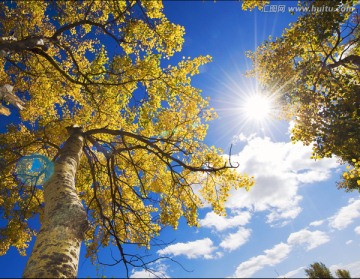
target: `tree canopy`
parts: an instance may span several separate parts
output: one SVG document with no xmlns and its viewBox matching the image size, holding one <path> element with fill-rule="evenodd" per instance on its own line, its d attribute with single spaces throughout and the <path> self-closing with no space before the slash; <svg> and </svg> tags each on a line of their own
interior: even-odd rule
<svg viewBox="0 0 360 279">
<path fill-rule="evenodd" d="M 301 1 L 300 6 L 304 8 L 302 13 L 295 22 L 285 29 L 281 37 L 275 39 L 271 38 L 258 47 L 255 52 L 248 52 L 248 56 L 252 59 L 253 69 L 248 72 L 248 76 L 256 76 L 262 84 L 265 90 L 277 96 L 286 113 L 285 117 L 293 121 L 292 136 L 292 141 L 300 141 L 307 145 L 313 145 L 313 158 L 318 159 L 335 155 L 345 162 L 349 164 L 349 171 L 344 173 L 344 180 L 339 183 L 339 187 L 349 190 L 360 189 L 359 149 L 360 141 L 360 108 L 359 79 L 360 56 L 359 33 L 359 17 L 355 8 L 351 8 L 356 1 L 345 0 L 341 1 Z M 333 12 L 320 12 L 323 6 L 327 7 Z"/>
<path fill-rule="evenodd" d="M 309 279 L 310 278 L 334 278 L 330 270 L 326 266 L 326 265 L 321 262 L 314 262 L 314 263 L 310 265 L 306 270 L 305 268 L 305 272 Z M 342 269 L 338 269 L 335 271 L 337 278 L 351 278 L 350 273 L 348 270 Z"/>
<path fill-rule="evenodd" d="M 182 49 L 184 28 L 169 21 L 163 13 L 161 1 L 85 1 L 74 3 L 70 1 L 17 1 L 0 3 L 0 83 L 5 101 L 0 109 L 6 115 L 15 114 L 5 132 L 0 134 L 0 204 L 2 217 L 8 221 L 6 227 L 0 229 L 0 253 L 5 254 L 12 245 L 24 255 L 29 242 L 36 233 L 28 224 L 29 219 L 39 214 L 43 219 L 44 205 L 43 185 L 51 174 L 51 161 L 57 163 L 67 137 L 66 128 L 78 126 L 85 140 L 76 175 L 76 192 L 86 210 L 90 225 L 84 236 L 88 255 L 94 259 L 99 248 L 112 244 L 119 248 L 120 258 L 114 261 L 137 267 L 145 264 L 141 257 L 127 254 L 125 248 L 129 244 L 147 247 L 164 226 L 177 227 L 180 217 L 185 217 L 189 225 L 198 226 L 197 210 L 206 202 L 211 204 L 216 213 L 225 214 L 224 204 L 231 188 L 250 187 L 253 183 L 252 178 L 236 172 L 230 158 L 223 157 L 223 150 L 204 144 L 208 121 L 217 116 L 199 90 L 191 85 L 191 77 L 199 72 L 199 67 L 212 59 L 208 56 L 180 60 L 173 66 L 167 60 Z"/>
</svg>

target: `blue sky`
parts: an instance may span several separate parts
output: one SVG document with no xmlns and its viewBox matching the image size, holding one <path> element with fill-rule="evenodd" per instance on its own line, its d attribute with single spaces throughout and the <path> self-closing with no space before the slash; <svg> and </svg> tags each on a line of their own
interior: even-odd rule
<svg viewBox="0 0 360 279">
<path fill-rule="evenodd" d="M 257 121 L 248 118 L 242 109 L 247 100 L 257 89 L 256 81 L 244 77 L 245 71 L 251 68 L 250 60 L 245 57 L 245 51 L 252 50 L 270 35 L 280 36 L 284 28 L 297 18 L 285 11 L 276 13 L 256 11 L 248 12 L 241 10 L 241 2 L 233 1 L 218 2 L 196 1 L 165 1 L 165 13 L 170 21 L 183 25 L 186 30 L 184 49 L 176 58 L 210 54 L 214 61 L 201 68 L 201 73 L 193 78 L 193 84 L 203 90 L 203 95 L 211 97 L 211 105 L 216 108 L 219 118 L 211 123 L 206 140 L 208 144 L 223 148 L 226 154 L 230 147 L 233 143 L 232 160 L 240 163 L 238 170 L 255 176 L 257 181 L 250 193 L 240 190 L 233 193 L 227 204 L 227 218 L 214 215 L 207 206 L 200 211 L 201 228 L 190 228 L 182 221 L 177 231 L 165 229 L 159 239 L 172 243 L 161 247 L 153 247 L 150 251 L 153 255 L 170 256 L 180 263 L 187 271 L 170 261 L 162 261 L 152 266 L 160 275 L 174 278 L 185 277 L 305 277 L 304 268 L 315 261 L 322 261 L 331 269 L 344 268 L 349 270 L 353 277 L 360 277 L 360 193 L 347 193 L 336 188 L 336 182 L 340 177 L 343 166 L 339 165 L 336 158 L 315 161 L 310 159 L 312 148 L 290 143 L 289 122 L 272 119 Z M 19 256 L 14 248 L 8 254 L 0 258 L 0 277 L 20 277 L 27 259 Z M 82 255 L 79 266 L 79 277 L 96 277 L 101 274 L 110 277 L 118 277 L 123 275 L 121 266 L 96 269 Z M 132 277 L 150 277 L 147 273 L 140 269 L 132 271 Z M 295 6 L 296 2 L 281 1 L 286 8 Z M 109 249 L 101 253 L 101 259 L 109 259 Z"/>
</svg>

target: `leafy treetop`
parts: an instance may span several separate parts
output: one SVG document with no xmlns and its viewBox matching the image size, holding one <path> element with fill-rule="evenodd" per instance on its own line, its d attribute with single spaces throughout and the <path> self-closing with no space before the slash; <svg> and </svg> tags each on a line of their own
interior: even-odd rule
<svg viewBox="0 0 360 279">
<path fill-rule="evenodd" d="M 318 159 L 335 155 L 356 169 L 348 176 L 344 174 L 345 179 L 338 185 L 348 190 L 360 189 L 360 170 L 356 164 L 360 157 L 359 149 L 360 141 L 360 101 L 359 86 L 360 56 L 359 33 L 359 17 L 356 9 L 348 9 L 357 3 L 351 0 L 342 1 L 309 1 L 299 2 L 300 6 L 307 7 L 309 12 L 302 13 L 295 22 L 285 29 L 281 37 L 275 39 L 271 38 L 258 47 L 255 52 L 248 52 L 248 57 L 252 59 L 254 68 L 248 72 L 248 76 L 256 76 L 267 90 L 278 95 L 279 101 L 284 107 L 285 117 L 293 121 L 292 141 L 301 141 L 306 145 L 313 145 L 313 158 Z M 321 12 L 324 5 L 334 12 Z"/>
</svg>

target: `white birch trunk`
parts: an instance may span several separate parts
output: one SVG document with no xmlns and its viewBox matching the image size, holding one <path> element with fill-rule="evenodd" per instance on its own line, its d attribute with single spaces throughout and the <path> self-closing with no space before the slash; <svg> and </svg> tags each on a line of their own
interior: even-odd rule
<svg viewBox="0 0 360 279">
<path fill-rule="evenodd" d="M 37 236 L 34 247 L 23 274 L 25 278 L 72 278 L 77 276 L 80 248 L 88 223 L 86 213 L 76 192 L 75 185 L 75 176 L 82 152 L 84 139 L 81 133 L 81 129 L 74 129 L 60 152 L 60 156 L 55 163 L 55 168 L 54 173 L 51 177 L 44 185 L 44 193 L 45 209 L 44 216 L 41 228 Z"/>
</svg>

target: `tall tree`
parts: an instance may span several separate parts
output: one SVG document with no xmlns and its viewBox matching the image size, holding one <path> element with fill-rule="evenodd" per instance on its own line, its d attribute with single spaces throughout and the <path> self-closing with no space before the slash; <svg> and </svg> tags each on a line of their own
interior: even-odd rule
<svg viewBox="0 0 360 279">
<path fill-rule="evenodd" d="M 293 120 L 292 141 L 301 141 L 306 145 L 313 145 L 313 158 L 317 159 L 336 155 L 351 166 L 353 173 L 343 175 L 345 179 L 338 186 L 349 190 L 360 189 L 360 167 L 355 164 L 360 158 L 359 148 L 360 142 L 360 66 L 359 19 L 357 9 L 353 8 L 357 1 L 347 0 L 340 1 L 298 1 L 303 13 L 283 33 L 281 37 L 274 39 L 270 38 L 254 51 L 247 54 L 253 61 L 253 70 L 247 74 L 257 77 L 267 91 L 278 96 L 280 102 L 283 106 L 288 118 Z M 332 12 L 324 12 L 325 7 Z"/>
<path fill-rule="evenodd" d="M 20 109 L 18 118 L 10 118 L 6 131 L 0 135 L 0 205 L 2 217 L 9 222 L 0 231 L 0 253 L 5 254 L 10 246 L 14 246 L 23 254 L 35 232 L 28 224 L 29 219 L 40 214 L 41 227 L 24 273 L 24 277 L 76 277 L 80 245 L 85 240 L 88 256 L 95 260 L 98 249 L 112 244 L 118 248 L 119 256 L 114 263 L 123 263 L 128 276 L 131 267 L 146 267 L 146 260 L 139 255 L 126 252 L 129 245 L 147 247 L 164 226 L 177 227 L 179 218 L 183 216 L 191 226 L 198 226 L 197 211 L 204 201 L 211 204 L 216 213 L 225 214 L 224 204 L 231 188 L 250 187 L 253 183 L 252 178 L 236 173 L 230 159 L 223 158 L 221 150 L 203 143 L 207 128 L 207 122 L 216 116 L 199 89 L 191 86 L 191 76 L 198 73 L 199 66 L 210 61 L 209 56 L 183 60 L 174 65 L 167 65 L 166 60 L 182 49 L 184 28 L 168 21 L 163 13 L 161 1 L 84 1 L 75 3 L 68 1 L 18 1 L 0 3 L 0 65 L 0 87 L 10 89 L 6 96 L 14 95 L 13 108 L 4 107 L 3 111 L 16 112 L 15 106 Z"/>
</svg>

